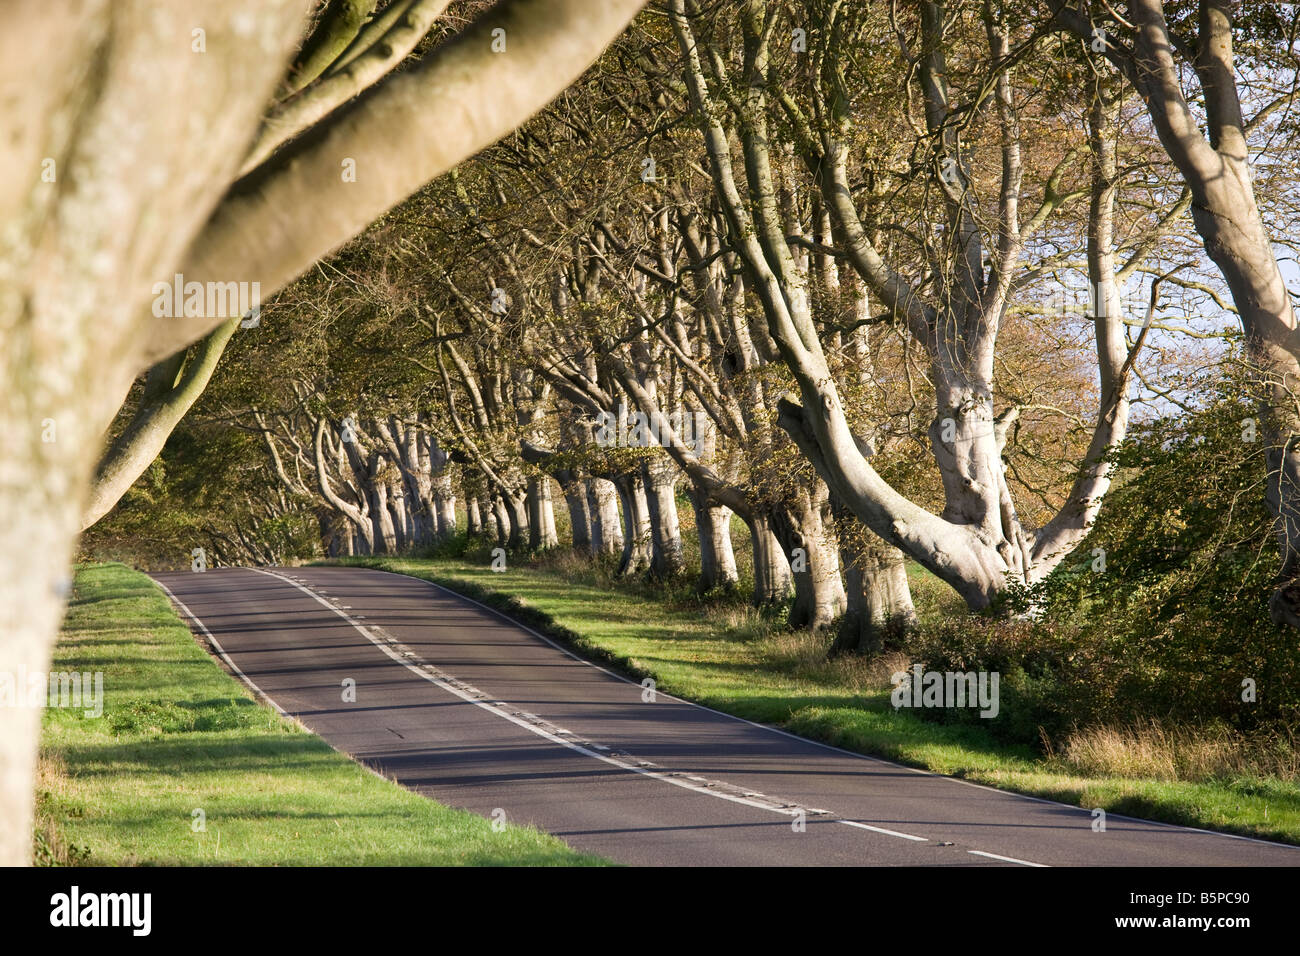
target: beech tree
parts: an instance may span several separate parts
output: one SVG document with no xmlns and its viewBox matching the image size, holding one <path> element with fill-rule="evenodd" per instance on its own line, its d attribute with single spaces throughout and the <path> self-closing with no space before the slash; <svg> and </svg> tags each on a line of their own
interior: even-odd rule
<svg viewBox="0 0 1300 956">
<path fill-rule="evenodd" d="M 200 410 L 174 451 L 209 439 L 226 488 L 199 497 L 222 515 L 182 508 L 170 531 L 204 537 L 214 561 L 273 563 L 305 546 L 329 555 L 416 553 L 454 534 L 463 500 L 467 532 L 504 547 L 541 551 L 561 545 L 564 511 L 579 554 L 619 556 L 619 574 L 671 578 L 689 564 L 689 500 L 699 538 L 701 592 L 740 582 L 731 529 L 748 528 L 756 604 L 790 604 L 790 625 L 824 630 L 829 651 L 878 651 L 885 624 L 913 620 L 906 557 L 937 574 L 977 610 L 1044 578 L 1085 540 L 1107 496 L 1135 403 L 1161 387 L 1146 356 L 1169 325 L 1161 291 L 1180 285 L 1239 315 L 1259 381 L 1268 385 L 1273 503 L 1285 560 L 1274 616 L 1295 619 L 1300 567 L 1292 502 L 1296 322 L 1249 170 L 1249 136 L 1290 131 L 1294 32 L 1253 11 L 1246 72 L 1235 69 L 1233 4 L 1213 1 L 1113 3 L 877 3 L 665 0 L 616 40 L 641 4 L 632 0 L 331 0 L 270 3 L 38 5 L 19 0 L 16 39 L 0 39 L 0 89 L 16 107 L 0 156 L 7 229 L 0 238 L 0 418 L 15 450 L 2 467 L 7 575 L 0 673 L 35 671 L 48 661 L 76 530 L 101 518 L 151 463 L 187 411 Z M 0 730 L 0 864 L 27 856 L 36 717 L 26 713 Z M 1088 288 L 1088 304 L 1067 315 L 1036 298 L 1069 285 Z M 1189 251 L 1188 211 L 1236 305 Z M 247 312 L 235 293 L 255 285 L 267 309 Z M 1122 287 L 1144 276 L 1143 301 L 1125 302 Z M 187 460 L 169 487 L 182 487 L 202 470 Z M 626 427 L 650 439 L 609 448 Z"/>
<path fill-rule="evenodd" d="M 642 6 L 642 0 L 506 0 L 484 10 L 456 36 L 345 104 L 358 88 L 340 94 L 339 106 L 239 178 L 241 162 L 301 36 L 308 5 L 294 0 L 206 0 L 91 2 L 21 0 L 9 9 L 0 48 L 0 99 L 5 105 L 0 163 L 0 220 L 0 427 L 11 442 L 0 481 L 0 552 L 12 566 L 0 586 L 0 670 L 12 675 L 46 671 L 68 587 L 68 565 L 82 518 L 99 440 L 137 375 L 231 321 L 232 314 L 154 315 L 155 287 L 180 273 L 185 283 L 258 283 L 265 297 L 422 185 L 520 124 L 577 77 Z M 7 717 L 0 732 L 0 864 L 25 863 L 30 855 L 34 771 L 40 711 L 21 707 Z M 401 4 L 408 18 L 419 4 Z"/>
<path fill-rule="evenodd" d="M 671 19 L 683 56 L 683 70 L 732 242 L 743 261 L 777 347 L 798 383 L 798 401 L 783 401 L 781 421 L 841 502 L 874 531 L 952 585 L 973 609 L 988 608 L 1010 583 L 1032 584 L 1052 569 L 1084 536 L 1111 478 L 1104 453 L 1124 437 L 1127 418 L 1127 377 L 1141 343 L 1126 351 L 1115 281 L 1120 268 L 1103 248 L 1109 206 L 1103 173 L 1094 173 L 1092 187 L 1071 186 L 1072 167 L 1085 150 L 1067 149 L 1043 169 L 1038 203 L 1027 218 L 1020 209 L 1027 169 L 1022 108 L 1014 71 L 1042 35 L 1016 36 L 998 4 L 923 4 L 910 16 L 857 11 L 835 2 L 808 4 L 807 56 L 776 56 L 776 38 L 790 33 L 783 10 L 762 0 L 747 1 L 732 38 L 730 20 L 704 17 L 692 0 L 671 0 Z M 1069 496 L 1053 517 L 1037 530 L 1021 522 L 1003 459 L 1007 434 L 1022 409 L 993 407 L 998 333 L 1015 298 L 1045 265 L 1029 261 L 1033 238 L 1063 206 L 1092 194 L 1095 217 L 1089 229 L 1097 355 L 1103 378 L 1091 443 Z M 807 281 L 800 269 L 780 203 L 782 184 L 797 175 L 775 148 L 777 121 L 789 134 L 831 217 L 836 251 L 929 356 L 935 403 L 929 443 L 943 482 L 943 511 L 937 515 L 901 494 L 871 466 L 870 436 L 854 434 L 820 340 Z M 848 75 L 848 54 L 891 50 L 913 97 L 899 103 L 901 129 L 912 129 L 920 178 L 934 204 L 911 256 L 892 255 L 874 239 L 854 196 L 862 194 L 849 159 L 858 105 Z M 994 194 L 985 202 L 975 161 L 992 153 Z M 957 86 L 950 58 L 961 55 L 968 81 Z M 1122 268 L 1131 272 L 1150 251 L 1140 247 Z M 991 147 L 977 154 L 970 142 L 983 133 Z"/>
<path fill-rule="evenodd" d="M 1251 141 L 1267 135 L 1269 120 L 1291 106 L 1300 94 L 1294 10 L 1290 22 L 1279 16 L 1273 5 L 1210 0 L 1178 5 L 1179 21 L 1172 27 L 1162 0 L 1135 0 L 1122 4 L 1124 16 L 1106 3 L 1053 4 L 1052 22 L 1099 50 L 1139 95 L 1160 142 L 1190 189 L 1192 218 L 1206 251 L 1228 285 L 1245 337 L 1247 354 L 1265 391 L 1264 432 L 1269 445 L 1267 502 L 1273 514 L 1281 558 L 1278 587 L 1269 604 L 1274 622 L 1300 628 L 1300 430 L 1300 333 L 1295 306 L 1283 278 L 1270 229 L 1264 221 L 1256 195 Z M 1256 38 L 1247 69 L 1257 75 L 1249 85 L 1233 45 L 1247 20 L 1254 20 Z M 1199 86 L 1199 97 L 1185 91 L 1184 77 Z"/>
</svg>

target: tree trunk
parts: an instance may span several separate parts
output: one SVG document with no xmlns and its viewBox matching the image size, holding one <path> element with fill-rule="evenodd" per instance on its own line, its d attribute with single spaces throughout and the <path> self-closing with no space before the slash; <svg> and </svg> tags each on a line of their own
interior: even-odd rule
<svg viewBox="0 0 1300 956">
<path fill-rule="evenodd" d="M 543 478 L 541 484 L 540 492 L 542 496 L 541 516 L 544 528 L 541 539 L 550 542 L 542 547 L 554 547 L 558 545 L 558 536 L 555 519 L 553 489 L 552 481 L 548 478 Z"/>
<path fill-rule="evenodd" d="M 649 569 L 652 561 L 651 533 L 649 509 L 642 479 L 639 470 L 618 476 L 613 482 L 622 506 L 623 518 L 623 552 L 617 571 L 618 576 L 630 576 Z"/>
<path fill-rule="evenodd" d="M 823 512 L 827 493 L 821 482 L 816 482 L 821 494 L 816 499 L 805 490 L 772 511 L 773 530 L 788 559 L 796 595 L 789 616 L 790 627 L 820 630 L 828 626 L 845 611 L 846 597 L 839 570 L 838 555 L 833 533 Z"/>
<path fill-rule="evenodd" d="M 322 552 L 328 558 L 338 557 L 338 542 L 333 522 L 333 515 L 329 510 L 323 507 L 316 507 L 315 512 L 318 525 L 318 533 Z"/>
<path fill-rule="evenodd" d="M 507 549 L 512 551 L 521 550 L 527 546 L 531 537 L 531 529 L 528 512 L 528 498 L 526 494 L 502 493 L 501 500 L 509 518 L 509 531 L 506 545 Z"/>
<path fill-rule="evenodd" d="M 680 525 L 675 496 L 675 484 L 676 470 L 670 459 L 663 457 L 644 462 L 642 466 L 642 477 L 645 484 L 651 531 L 651 559 L 650 572 L 653 577 L 663 579 L 680 574 L 684 567 L 683 549 L 680 534 Z"/>
<path fill-rule="evenodd" d="M 455 536 L 457 532 L 456 498 L 450 476 L 444 473 L 435 478 L 432 493 L 432 508 L 436 520 L 435 529 L 435 538 L 440 541 L 449 539 Z M 467 498 L 467 518 L 471 535 L 476 534 L 481 524 L 476 501 L 471 498 Z"/>
<path fill-rule="evenodd" d="M 836 639 L 831 649 L 832 654 L 844 652 L 868 654 L 880 651 L 885 629 L 891 626 L 905 628 L 914 624 L 916 619 L 909 586 L 904 555 L 866 528 L 858 525 L 846 508 L 836 507 L 835 512 L 843 530 L 839 536 L 847 603 Z"/>
<path fill-rule="evenodd" d="M 603 478 L 591 478 L 587 486 L 588 505 L 592 520 L 592 548 L 594 554 L 611 556 L 620 555 L 624 548 L 624 538 L 618 504 L 620 495 L 613 482 Z"/>
<path fill-rule="evenodd" d="M 491 500 L 491 507 L 492 529 L 499 547 L 507 547 L 515 534 L 513 530 L 509 512 L 503 494 L 495 493 Z"/>
<path fill-rule="evenodd" d="M 398 482 L 385 482 L 387 506 L 394 533 L 394 554 L 406 552 L 413 544 L 413 518 L 407 505 L 406 496 L 403 488 Z"/>
<path fill-rule="evenodd" d="M 466 495 L 466 521 L 467 535 L 472 538 L 482 534 L 484 530 L 482 515 L 478 499 L 472 495 Z"/>
<path fill-rule="evenodd" d="M 4 520 L 0 524 L 0 560 L 6 565 L 0 581 L 0 673 L 13 680 L 20 699 L 16 707 L 5 708 L 0 741 L 0 862 L 17 866 L 31 859 L 34 781 L 43 699 L 37 706 L 27 707 L 25 676 L 48 672 L 53 642 L 63 613 L 71 551 L 81 516 L 75 495 L 58 502 L 56 489 L 48 483 L 49 453 L 42 455 L 38 437 L 35 441 L 15 441 L 6 452 L 6 483 L 0 502 Z M 31 414 L 25 409 L 17 418 L 9 413 L 0 418 L 7 436 L 33 432 Z"/>
<path fill-rule="evenodd" d="M 570 519 L 571 539 L 572 546 L 575 551 L 582 554 L 593 554 L 593 515 L 590 509 L 588 488 L 590 484 L 590 479 L 575 479 L 571 478 L 566 482 L 562 482 L 562 488 Z"/>
<path fill-rule="evenodd" d="M 370 501 L 370 512 L 373 531 L 374 553 L 392 555 L 397 553 L 396 533 L 388 506 L 387 486 L 383 481 L 373 480 L 369 482 L 368 494 Z"/>
<path fill-rule="evenodd" d="M 754 571 L 754 604 L 759 607 L 784 602 L 790 591 L 790 573 L 789 564 L 781 550 L 781 546 L 772 532 L 772 519 L 765 513 L 756 510 L 749 523 Z"/>
<path fill-rule="evenodd" d="M 701 557 L 701 569 L 698 588 L 703 594 L 719 588 L 733 589 L 739 581 L 730 532 L 731 509 L 712 502 L 706 492 L 693 483 L 690 488 L 690 495 L 695 516 Z"/>
<path fill-rule="evenodd" d="M 558 538 L 555 531 L 552 495 L 549 478 L 544 477 L 530 479 L 528 483 L 527 500 L 529 523 L 529 549 L 533 551 L 547 550 L 558 546 Z"/>
<path fill-rule="evenodd" d="M 340 555 L 350 557 L 357 555 L 353 523 L 345 516 L 339 514 L 334 520 L 336 534 L 340 543 Z"/>
<path fill-rule="evenodd" d="M 427 478 L 425 482 L 425 493 L 427 498 L 430 527 L 430 542 L 447 540 L 456 534 L 456 501 L 450 471 L 450 458 L 440 447 L 435 436 L 426 432 L 424 438 L 424 451 L 422 458 L 427 468 Z"/>
</svg>

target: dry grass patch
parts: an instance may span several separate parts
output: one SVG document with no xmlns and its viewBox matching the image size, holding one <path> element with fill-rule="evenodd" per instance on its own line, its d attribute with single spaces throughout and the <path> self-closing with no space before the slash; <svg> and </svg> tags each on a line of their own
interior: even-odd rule
<svg viewBox="0 0 1300 956">
<path fill-rule="evenodd" d="M 1121 726 L 1099 727 L 1078 731 L 1068 737 L 1060 752 L 1061 760 L 1087 775 L 1165 780 L 1206 781 L 1248 776 L 1269 777 L 1290 781 L 1300 780 L 1300 758 L 1294 736 L 1278 732 L 1247 737 L 1224 727 L 1196 728 L 1169 728 L 1153 722 Z"/>
</svg>

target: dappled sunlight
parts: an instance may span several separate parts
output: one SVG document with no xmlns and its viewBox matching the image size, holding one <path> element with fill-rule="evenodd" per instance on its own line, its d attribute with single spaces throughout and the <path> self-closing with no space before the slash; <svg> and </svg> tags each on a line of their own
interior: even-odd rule
<svg viewBox="0 0 1300 956">
<path fill-rule="evenodd" d="M 402 789 L 350 760 L 304 728 L 258 703 L 208 656 L 177 618 L 163 594 L 147 578 L 118 564 L 83 568 L 70 608 L 67 638 L 56 651 L 56 667 L 86 667 L 89 660 L 104 671 L 106 705 L 100 719 L 63 709 L 47 709 L 38 793 L 37 862 L 104 865 L 566 865 L 597 862 L 536 831 L 512 827 L 498 834 L 488 819 L 449 808 Z M 98 625 L 92 631 L 80 626 L 93 614 Z M 109 602 L 98 597 L 107 590 L 117 595 Z"/>
</svg>

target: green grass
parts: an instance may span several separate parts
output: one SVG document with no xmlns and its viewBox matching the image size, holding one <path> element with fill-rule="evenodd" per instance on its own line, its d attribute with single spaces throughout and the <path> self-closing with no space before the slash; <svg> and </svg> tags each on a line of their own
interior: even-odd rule
<svg viewBox="0 0 1300 956">
<path fill-rule="evenodd" d="M 1292 781 L 1245 776 L 1209 781 L 1152 779 L 1084 774 L 1060 757 L 1045 757 L 1029 747 L 1003 744 L 977 725 L 934 723 L 890 707 L 888 675 L 906 665 L 906 660 L 825 660 L 826 638 L 783 631 L 732 598 L 697 598 L 681 585 L 659 591 L 644 584 L 614 583 L 607 572 L 576 560 L 512 558 L 506 571 L 494 572 L 472 552 L 461 558 L 354 558 L 344 563 L 381 568 L 431 580 L 481 601 L 636 678 L 654 677 L 658 689 L 733 714 L 852 750 L 1002 788 L 1084 807 L 1300 844 L 1300 788 Z M 913 566 L 913 589 L 922 614 L 951 610 L 953 595 L 939 582 Z"/>
<path fill-rule="evenodd" d="M 489 820 L 430 801 L 372 773 L 254 698 L 197 644 L 162 592 L 146 577 L 119 564 L 80 566 L 53 669 L 103 673 L 105 704 L 101 717 L 86 717 L 82 709 L 47 709 L 38 784 L 36 862 L 96 865 L 568 865 L 601 863 L 534 829 L 512 826 L 495 833 Z M 205 813 L 203 832 L 193 829 L 195 809 Z"/>
</svg>

